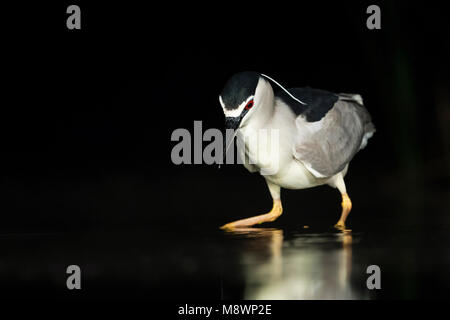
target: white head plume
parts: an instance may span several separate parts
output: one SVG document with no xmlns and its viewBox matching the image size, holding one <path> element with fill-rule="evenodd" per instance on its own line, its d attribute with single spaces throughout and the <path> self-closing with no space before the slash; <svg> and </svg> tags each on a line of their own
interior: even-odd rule
<svg viewBox="0 0 450 320">
<path fill-rule="evenodd" d="M 304 105 L 308 105 L 297 98 L 295 97 L 286 89 L 280 84 L 272 78 L 264 74 L 260 74 L 263 76 L 266 78 L 267 78 L 272 81 L 281 88 L 292 98 L 300 103 Z"/>
</svg>

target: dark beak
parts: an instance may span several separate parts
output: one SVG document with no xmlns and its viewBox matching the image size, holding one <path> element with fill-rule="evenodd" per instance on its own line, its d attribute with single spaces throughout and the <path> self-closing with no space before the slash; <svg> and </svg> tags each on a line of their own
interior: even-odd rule
<svg viewBox="0 0 450 320">
<path fill-rule="evenodd" d="M 240 121 L 241 123 L 242 117 L 241 116 L 237 117 L 226 117 L 225 120 L 225 129 L 231 129 L 235 130 L 239 127 Z"/>
<path fill-rule="evenodd" d="M 230 141 L 226 141 L 223 152 L 223 162 L 221 163 L 225 163 L 226 155 L 227 152 L 230 146 L 231 146 L 240 124 L 242 120 L 246 113 L 247 112 L 243 112 L 240 116 L 236 117 L 226 117 L 225 120 L 225 130 L 230 129 L 234 130 L 234 133 Z M 219 167 L 220 169 L 220 164 Z"/>
<path fill-rule="evenodd" d="M 241 114 L 237 117 L 226 117 L 225 120 L 225 129 L 231 129 L 236 130 L 239 126 L 242 120 L 248 112 L 249 110 L 244 109 Z"/>
<path fill-rule="evenodd" d="M 244 110 L 239 117 L 226 117 L 225 120 L 225 129 L 231 129 L 235 131 L 230 141 L 226 141 L 226 144 L 224 145 L 223 158 L 223 163 L 225 163 L 226 155 L 227 152 L 230 146 L 231 146 L 240 124 L 242 120 L 248 111 L 249 110 Z M 219 167 L 220 169 L 220 164 Z"/>
<path fill-rule="evenodd" d="M 225 120 L 225 130 L 230 129 L 234 130 L 234 133 L 231 139 L 225 141 L 223 152 L 223 159 L 222 163 L 225 164 L 226 154 L 230 146 L 231 146 L 237 131 L 236 131 L 242 119 L 241 115 L 238 117 L 226 117 Z M 220 169 L 220 165 L 219 163 L 219 167 Z"/>
</svg>

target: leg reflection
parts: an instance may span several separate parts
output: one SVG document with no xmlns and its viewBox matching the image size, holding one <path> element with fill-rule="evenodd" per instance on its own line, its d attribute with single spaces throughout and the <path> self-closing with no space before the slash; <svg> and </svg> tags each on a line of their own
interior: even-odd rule
<svg viewBox="0 0 450 320">
<path fill-rule="evenodd" d="M 283 239 L 283 231 L 278 229 L 248 228 L 232 231 L 235 235 L 244 237 L 241 249 L 241 262 L 245 276 L 245 299 L 360 299 L 364 297 L 353 289 L 351 283 L 352 261 L 352 248 L 353 238 L 351 232 L 345 229 L 342 233 L 320 234 L 299 234 L 290 239 Z"/>
</svg>

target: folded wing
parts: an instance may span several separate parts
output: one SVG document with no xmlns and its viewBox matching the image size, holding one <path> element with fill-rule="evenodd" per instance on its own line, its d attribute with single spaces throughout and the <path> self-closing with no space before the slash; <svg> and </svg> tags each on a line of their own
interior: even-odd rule
<svg viewBox="0 0 450 320">
<path fill-rule="evenodd" d="M 298 115 L 296 119 L 297 134 L 293 152 L 295 158 L 302 162 L 309 171 L 317 177 L 330 177 L 343 170 L 357 152 L 364 147 L 370 137 L 375 131 L 368 112 L 362 103 L 362 99 L 359 95 L 345 94 L 339 94 L 337 99 L 319 121 L 312 121 L 303 113 Z M 314 109 L 314 105 L 309 105 L 309 108 Z"/>
</svg>

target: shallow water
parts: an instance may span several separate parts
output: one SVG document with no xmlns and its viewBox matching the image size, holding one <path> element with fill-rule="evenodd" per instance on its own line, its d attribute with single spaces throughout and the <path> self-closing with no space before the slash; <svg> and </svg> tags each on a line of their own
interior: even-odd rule
<svg viewBox="0 0 450 320">
<path fill-rule="evenodd" d="M 5 211 L 2 217 L 12 217 L 0 227 L 0 281 L 5 297 L 73 298 L 134 298 L 191 300 L 196 299 L 389 299 L 450 298 L 450 219 L 445 189 L 424 192 L 393 187 L 387 191 L 398 190 L 397 194 L 376 193 L 353 185 L 354 208 L 349 218 L 349 230 L 342 232 L 331 227 L 339 215 L 339 198 L 331 188 L 284 192 L 284 214 L 275 222 L 257 227 L 226 232 L 217 228 L 223 223 L 258 213 L 271 205 L 268 200 L 259 201 L 260 194 L 266 192 L 263 185 L 245 200 L 240 199 L 217 204 L 215 194 L 204 191 L 208 196 L 202 201 L 189 201 L 186 194 L 177 190 L 185 188 L 182 184 L 174 185 L 171 190 L 177 198 L 165 202 L 164 211 L 151 211 L 152 202 L 147 198 L 151 191 L 142 181 L 118 179 L 103 185 L 85 183 L 71 184 L 66 190 L 41 182 L 36 189 L 40 190 L 38 203 L 24 204 L 38 208 L 39 224 L 32 225 L 14 220 L 25 208 L 12 215 Z M 66 267 L 73 264 L 79 265 L 82 271 L 82 290 L 75 292 L 66 289 Z M 366 271 L 369 265 L 379 265 L 381 272 L 381 290 L 368 290 L 366 283 L 369 276 Z M 79 207 L 87 208 L 96 214 L 86 215 L 87 221 L 80 218 Z M 250 189 L 243 183 L 238 189 Z M 29 222 L 33 215 L 26 213 Z"/>
<path fill-rule="evenodd" d="M 79 233 L 3 234 L 0 238 L 0 279 L 3 285 L 9 288 L 9 296 L 67 297 L 102 298 L 226 299 L 358 299 L 440 297 L 448 297 L 449 277 L 447 272 L 449 265 L 448 252 L 435 246 L 448 238 L 440 239 L 438 234 L 428 235 L 419 250 L 404 245 L 413 241 L 407 233 L 394 237 L 401 242 L 391 243 L 392 235 L 373 235 L 361 232 L 318 231 L 313 228 L 293 230 L 284 230 L 277 228 L 250 228 L 231 232 L 210 232 L 185 235 L 179 230 L 149 232 L 141 230 L 123 232 L 107 231 Z M 78 264 L 82 270 L 82 290 L 76 294 L 65 289 L 66 274 L 64 269 L 71 264 Z M 367 275 L 366 270 L 372 263 L 381 267 L 381 290 L 369 290 L 366 286 Z M 448 242 L 444 246 L 448 251 Z"/>
</svg>

